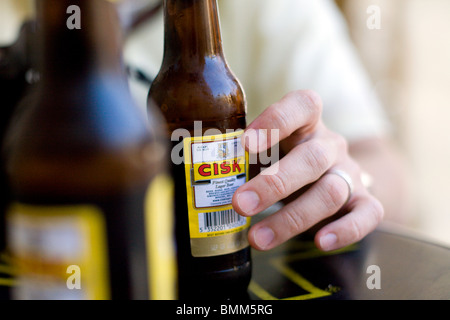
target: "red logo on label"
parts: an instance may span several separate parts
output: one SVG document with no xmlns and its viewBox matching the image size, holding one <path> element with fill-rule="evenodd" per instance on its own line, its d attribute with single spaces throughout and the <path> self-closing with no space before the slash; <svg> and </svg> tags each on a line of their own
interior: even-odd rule
<svg viewBox="0 0 450 320">
<path fill-rule="evenodd" d="M 226 161 L 219 163 L 216 162 L 211 164 L 203 164 L 199 166 L 198 171 L 199 174 L 204 177 L 209 177 L 213 175 L 215 176 L 220 175 L 226 175 L 231 173 L 235 174 L 236 173 L 241 173 L 242 169 L 241 165 L 239 164 L 240 160 L 240 159 L 236 160 L 231 161 L 233 162 L 227 161 Z"/>
</svg>

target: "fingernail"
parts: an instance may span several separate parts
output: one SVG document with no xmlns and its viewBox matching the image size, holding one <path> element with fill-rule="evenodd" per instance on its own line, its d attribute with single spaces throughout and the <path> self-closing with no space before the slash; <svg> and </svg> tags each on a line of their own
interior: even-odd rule
<svg viewBox="0 0 450 320">
<path fill-rule="evenodd" d="M 275 236 L 273 230 L 267 227 L 264 227 L 259 229 L 255 232 L 254 239 L 256 244 L 260 249 L 264 249 L 268 247 L 273 240 Z"/>
<path fill-rule="evenodd" d="M 267 134 L 265 129 L 248 129 L 245 133 L 243 137 L 245 146 L 248 150 L 249 152 L 253 153 L 257 153 L 262 151 L 266 149 L 267 147 Z"/>
<path fill-rule="evenodd" d="M 258 207 L 260 200 L 258 194 L 252 191 L 245 191 L 237 195 L 237 202 L 239 207 L 243 212 L 247 214 L 251 214 L 253 210 L 254 210 Z"/>
<path fill-rule="evenodd" d="M 330 233 L 320 238 L 320 244 L 322 249 L 326 251 L 328 251 L 333 250 L 335 245 L 337 242 L 337 237 L 335 234 L 331 233 Z"/>
</svg>

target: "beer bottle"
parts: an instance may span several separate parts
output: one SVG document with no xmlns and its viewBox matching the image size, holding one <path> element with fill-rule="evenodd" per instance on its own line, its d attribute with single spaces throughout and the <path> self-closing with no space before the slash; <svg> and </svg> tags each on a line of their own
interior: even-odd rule
<svg viewBox="0 0 450 320">
<path fill-rule="evenodd" d="M 0 111 L 2 115 L 0 118 L 0 143 L 3 142 L 5 133 L 9 123 L 12 113 L 16 105 L 28 87 L 26 76 L 28 70 L 29 64 L 28 58 L 26 54 L 32 28 L 32 22 L 25 22 L 22 26 L 17 38 L 11 45 L 0 47 L 0 95 L 1 99 L 0 104 Z M 5 242 L 4 217 L 5 211 L 9 202 L 9 188 L 6 173 L 4 160 L 2 156 L 0 158 L 0 188 L 2 195 L 0 198 L 0 254 L 4 249 Z M 8 26 L 4 25 L 0 27 L 6 28 Z"/>
<path fill-rule="evenodd" d="M 179 295 L 181 299 L 193 297 L 228 299 L 245 297 L 251 274 L 250 250 L 247 237 L 250 220 L 237 214 L 232 208 L 231 201 L 234 191 L 248 180 L 248 155 L 239 141 L 246 124 L 246 102 L 242 87 L 227 65 L 223 52 L 216 0 L 164 0 L 165 33 L 163 62 L 159 72 L 150 89 L 148 100 L 150 104 L 154 102 L 159 106 L 168 124 L 168 133 L 172 141 L 172 173 L 175 180 L 175 210 L 177 246 Z"/>
<path fill-rule="evenodd" d="M 41 79 L 30 94 L 22 101 L 8 133 L 6 145 L 8 174 L 14 199 L 7 214 L 8 248 L 18 272 L 17 286 L 13 288 L 13 299 L 174 299 L 175 257 L 172 245 L 170 214 L 171 197 L 170 193 L 171 183 L 164 174 L 168 146 L 161 137 L 161 119 L 152 111 L 147 122 L 145 113 L 135 106 L 130 94 L 121 58 L 120 30 L 114 6 L 105 0 L 37 0 L 39 70 Z"/>
</svg>

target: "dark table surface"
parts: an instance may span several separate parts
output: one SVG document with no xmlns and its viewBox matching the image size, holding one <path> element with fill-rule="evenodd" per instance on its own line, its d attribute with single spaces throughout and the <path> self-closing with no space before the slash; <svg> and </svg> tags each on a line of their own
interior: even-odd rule
<svg viewBox="0 0 450 320">
<path fill-rule="evenodd" d="M 321 252 L 315 247 L 313 242 L 296 238 L 270 252 L 253 252 L 254 272 L 249 292 L 252 299 L 284 299 L 303 300 L 308 299 L 363 300 L 443 299 L 450 300 L 450 248 L 430 242 L 408 233 L 398 232 L 393 228 L 386 229 L 380 228 L 358 243 L 337 251 L 326 253 Z"/>
<path fill-rule="evenodd" d="M 253 275 L 249 290 L 249 298 L 257 300 L 290 299 L 295 300 L 318 299 L 346 300 L 407 299 L 450 299 L 450 248 L 407 234 L 380 228 L 358 243 L 337 251 L 326 253 L 319 251 L 311 240 L 306 240 L 299 237 L 293 239 L 281 246 L 268 252 L 253 251 Z M 0 259 L 0 299 L 7 299 L 8 288 L 13 284 L 10 267 Z"/>
</svg>

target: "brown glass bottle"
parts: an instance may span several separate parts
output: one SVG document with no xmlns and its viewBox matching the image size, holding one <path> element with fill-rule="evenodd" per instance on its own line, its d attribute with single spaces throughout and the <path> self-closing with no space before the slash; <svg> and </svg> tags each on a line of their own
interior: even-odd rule
<svg viewBox="0 0 450 320">
<path fill-rule="evenodd" d="M 4 136 L 14 109 L 21 97 L 23 96 L 29 85 L 26 80 L 26 75 L 29 70 L 30 66 L 29 56 L 27 55 L 33 28 L 33 22 L 27 22 L 22 25 L 16 41 L 9 46 L 0 47 L 0 111 L 2 115 L 0 118 L 0 144 L 3 146 Z M 9 196 L 10 192 L 7 180 L 5 165 L 3 157 L 0 157 L 0 188 L 2 195 L 0 198 L 0 253 L 4 250 L 5 241 L 4 218 L 4 214 L 9 203 Z"/>
<path fill-rule="evenodd" d="M 149 94 L 149 103 L 155 102 L 161 109 L 168 124 L 168 134 L 172 141 L 172 170 L 175 181 L 176 213 L 176 230 L 178 255 L 179 293 L 180 298 L 231 299 L 245 297 L 247 288 L 251 275 L 250 249 L 247 241 L 247 226 L 242 229 L 225 229 L 229 234 L 200 231 L 200 224 L 206 230 L 213 231 L 205 225 L 224 228 L 225 221 L 229 221 L 229 214 L 236 219 L 236 212 L 230 211 L 232 192 L 225 196 L 225 206 L 211 207 L 211 213 L 203 213 L 205 205 L 197 205 L 200 189 L 191 181 L 195 180 L 189 171 L 200 168 L 199 165 L 186 166 L 187 152 L 194 154 L 192 140 L 186 137 L 187 133 L 191 137 L 208 136 L 208 129 L 224 134 L 233 129 L 245 129 L 246 104 L 244 93 L 238 81 L 229 68 L 223 53 L 216 0 L 164 0 L 165 30 L 164 58 L 160 71 L 152 85 Z M 211 177 L 223 162 L 212 159 L 211 168 L 205 170 Z M 234 249 L 223 251 L 217 248 L 229 246 L 229 241 L 237 241 Z M 219 184 L 226 180 L 217 179 L 200 182 L 208 184 L 214 181 Z M 206 143 L 196 145 L 206 148 L 211 141 L 208 137 Z M 211 201 L 222 201 L 217 192 Z M 232 185 L 242 176 L 231 177 Z M 192 224 L 192 219 L 196 219 L 198 213 L 198 226 Z M 225 164 L 223 173 L 229 171 Z M 234 144 L 238 144 L 239 140 L 236 136 Z M 205 233 L 210 237 L 204 241 Z M 184 162 L 179 162 L 180 155 Z M 235 186 L 228 191 L 236 190 Z M 248 180 L 248 166 L 246 170 Z M 221 157 L 226 158 L 222 152 Z"/>
<path fill-rule="evenodd" d="M 120 31 L 115 9 L 109 2 L 101 0 L 37 0 L 37 18 L 39 25 L 39 71 L 42 79 L 22 102 L 7 136 L 7 165 L 14 201 L 8 214 L 8 247 L 21 273 L 13 297 L 23 299 L 127 299 L 172 298 L 168 295 L 155 297 L 151 267 L 158 262 L 154 252 L 150 252 L 149 224 L 154 222 L 153 200 L 161 195 L 161 191 L 171 187 L 160 174 L 165 172 L 167 146 L 159 131 L 164 129 L 158 113 L 150 112 L 150 126 L 144 114 L 135 105 L 130 95 L 121 57 Z M 160 240 L 164 244 L 170 243 L 172 235 L 165 233 Z M 165 210 L 163 195 L 158 204 L 159 214 Z M 160 276 L 170 280 L 171 266 L 167 266 L 166 274 Z M 78 280 L 82 289 L 76 287 Z M 167 224 L 159 228 L 168 229 Z"/>
</svg>

